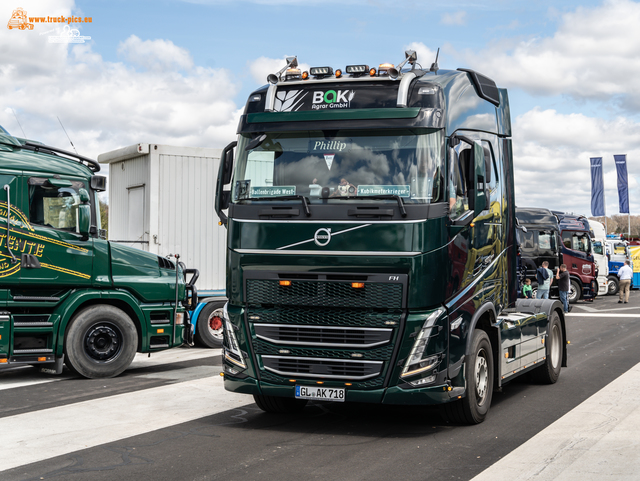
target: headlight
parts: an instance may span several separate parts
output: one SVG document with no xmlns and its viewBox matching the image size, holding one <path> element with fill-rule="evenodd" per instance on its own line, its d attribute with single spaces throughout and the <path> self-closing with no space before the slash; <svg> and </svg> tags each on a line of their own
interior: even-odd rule
<svg viewBox="0 0 640 481">
<path fill-rule="evenodd" d="M 230 362 L 244 369 L 248 368 L 245 363 L 235 335 L 233 324 L 230 322 L 226 303 L 223 309 L 223 314 L 225 326 L 224 331 L 224 338 L 226 342 L 224 348 L 224 358 Z"/>
<path fill-rule="evenodd" d="M 425 358 L 425 352 L 432 328 L 445 309 L 439 309 L 429 315 L 417 337 L 406 363 L 400 376 L 404 378 L 423 372 L 427 371 L 435 367 L 440 362 L 440 356 L 432 354 Z"/>
</svg>

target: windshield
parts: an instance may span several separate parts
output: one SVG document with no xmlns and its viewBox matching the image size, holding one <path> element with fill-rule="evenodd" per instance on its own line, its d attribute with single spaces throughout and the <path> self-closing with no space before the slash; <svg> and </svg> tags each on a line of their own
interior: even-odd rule
<svg viewBox="0 0 640 481">
<path fill-rule="evenodd" d="M 441 130 L 405 130 L 363 131 L 344 130 L 266 133 L 264 141 L 252 150 L 244 151 L 252 138 L 244 135 L 240 138 L 232 192 L 234 201 L 263 197 L 302 195 L 314 203 L 329 199 L 369 196 L 394 195 L 402 197 L 405 202 L 432 203 L 444 199 L 444 138 Z"/>
</svg>

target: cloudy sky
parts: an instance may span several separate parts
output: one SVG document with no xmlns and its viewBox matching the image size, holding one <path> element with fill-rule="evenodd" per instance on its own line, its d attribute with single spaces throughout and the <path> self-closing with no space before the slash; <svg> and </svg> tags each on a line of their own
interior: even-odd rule
<svg viewBox="0 0 640 481">
<path fill-rule="evenodd" d="M 249 92 L 265 83 L 266 75 L 284 66 L 284 56 L 297 55 L 302 64 L 343 68 L 346 64 L 401 62 L 405 48 L 415 48 L 423 65 L 430 65 L 439 47 L 441 69 L 472 68 L 488 76 L 510 92 L 518 206 L 538 206 L 590 215 L 590 157 L 601 156 L 604 160 L 607 214 L 619 213 L 613 154 L 628 154 L 631 214 L 640 214 L 640 44 L 640 3 L 627 0 L 588 1 L 514 0 L 473 1 L 455 0 L 126 0 L 3 0 L 0 5 L 0 124 L 11 133 L 71 149 L 58 121 L 59 117 L 79 152 L 91 156 L 138 142 L 221 148 L 234 138 L 239 115 Z M 62 23 L 36 23 L 33 30 L 7 29 L 4 25 L 19 6 L 30 16 L 91 18 L 91 22 L 71 24 L 87 41 L 77 44 L 53 43 L 48 40 L 63 33 Z"/>
</svg>

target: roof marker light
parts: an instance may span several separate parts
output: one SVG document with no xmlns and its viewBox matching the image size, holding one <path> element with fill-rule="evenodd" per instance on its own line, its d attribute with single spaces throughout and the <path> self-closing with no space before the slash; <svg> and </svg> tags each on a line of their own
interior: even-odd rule
<svg viewBox="0 0 640 481">
<path fill-rule="evenodd" d="M 336 69 L 335 76 L 336 78 L 340 78 L 342 76 L 342 72 L 339 68 L 337 71 Z"/>
<path fill-rule="evenodd" d="M 333 69 L 330 67 L 313 67 L 309 70 L 311 75 L 317 78 L 320 78 L 328 76 L 333 75 Z"/>
<path fill-rule="evenodd" d="M 365 74 L 369 71 L 369 66 L 367 65 L 348 65 L 345 70 L 347 74 L 351 74 L 352 75 L 357 76 Z"/>
</svg>

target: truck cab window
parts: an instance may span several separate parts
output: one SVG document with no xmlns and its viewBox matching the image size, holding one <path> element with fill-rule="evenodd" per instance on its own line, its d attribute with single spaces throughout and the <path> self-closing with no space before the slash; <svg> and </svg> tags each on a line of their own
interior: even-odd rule
<svg viewBox="0 0 640 481">
<path fill-rule="evenodd" d="M 449 182 L 448 184 L 450 216 L 454 219 L 459 217 L 469 209 L 469 204 L 466 174 L 468 171 L 468 166 L 471 161 L 473 150 L 471 146 L 463 141 L 454 146 L 450 151 Z"/>
<path fill-rule="evenodd" d="M 87 188 L 83 182 L 75 181 L 65 181 L 58 179 L 30 178 L 28 182 L 29 186 L 29 221 L 33 224 L 73 232 L 79 232 L 77 211 L 80 204 L 79 188 Z"/>
<path fill-rule="evenodd" d="M 573 232 L 569 231 L 570 232 L 562 232 L 564 246 L 570 249 L 587 253 L 591 251 L 590 239 L 588 233 Z"/>
</svg>

